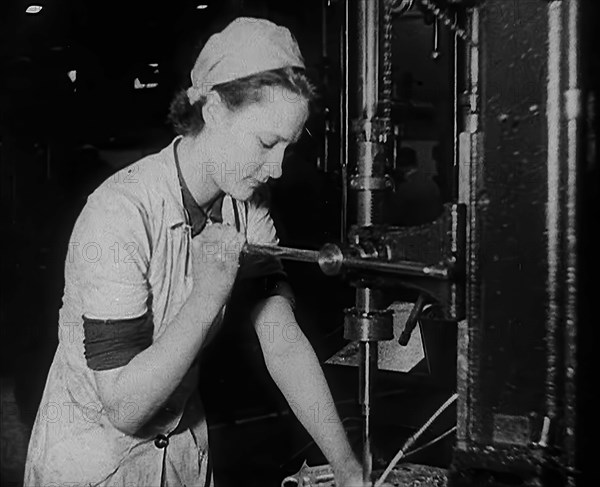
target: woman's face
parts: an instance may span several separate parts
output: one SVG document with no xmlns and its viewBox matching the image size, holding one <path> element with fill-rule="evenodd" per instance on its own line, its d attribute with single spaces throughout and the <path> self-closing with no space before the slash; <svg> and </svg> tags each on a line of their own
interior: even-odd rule
<svg viewBox="0 0 600 487">
<path fill-rule="evenodd" d="M 258 186 L 265 183 L 270 178 L 279 178 L 282 171 L 281 167 L 284 153 L 289 144 L 297 142 L 301 134 L 308 115 L 308 104 L 306 99 L 280 87 L 267 87 L 262 102 L 254 103 L 235 112 L 225 109 L 217 122 L 210 124 L 212 135 L 211 140 L 214 145 L 211 151 L 214 161 L 214 166 L 210 168 L 213 181 L 221 190 L 235 198 L 243 201 L 250 198 Z"/>
</svg>

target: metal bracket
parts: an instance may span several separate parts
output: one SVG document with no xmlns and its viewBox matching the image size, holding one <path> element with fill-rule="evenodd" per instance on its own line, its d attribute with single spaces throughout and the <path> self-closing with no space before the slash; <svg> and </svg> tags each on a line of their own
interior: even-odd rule
<svg viewBox="0 0 600 487">
<path fill-rule="evenodd" d="M 386 288 L 399 286 L 414 289 L 429 296 L 436 304 L 432 309 L 430 315 L 444 320 L 459 321 L 465 317 L 465 287 L 464 283 L 465 261 L 466 206 L 462 204 L 446 204 L 441 216 L 432 223 L 416 227 L 394 227 L 384 226 L 354 227 L 350 230 L 349 241 L 360 247 L 375 248 L 378 255 L 386 256 L 386 261 L 390 263 L 399 262 L 410 262 L 429 263 L 434 267 L 447 269 L 447 279 L 437 279 L 421 275 L 403 275 L 358 273 L 350 267 L 347 271 L 347 276 L 356 286 L 369 286 Z"/>
</svg>

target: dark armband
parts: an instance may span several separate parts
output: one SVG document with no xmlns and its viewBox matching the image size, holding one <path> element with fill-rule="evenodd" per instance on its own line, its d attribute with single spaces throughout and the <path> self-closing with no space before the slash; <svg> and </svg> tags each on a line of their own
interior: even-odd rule
<svg viewBox="0 0 600 487">
<path fill-rule="evenodd" d="M 133 358 L 152 344 L 154 327 L 151 313 L 147 313 L 140 317 L 131 319 L 115 320 L 107 320 L 93 319 L 83 316 L 84 336 L 84 352 L 88 367 L 93 370 L 100 371 L 114 369 L 127 365 Z"/>
</svg>

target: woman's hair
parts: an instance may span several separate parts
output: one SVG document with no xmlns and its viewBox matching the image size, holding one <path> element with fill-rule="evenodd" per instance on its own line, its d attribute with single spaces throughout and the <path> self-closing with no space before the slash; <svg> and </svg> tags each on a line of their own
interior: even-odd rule
<svg viewBox="0 0 600 487">
<path fill-rule="evenodd" d="M 259 102 L 273 95 L 275 89 L 284 89 L 294 94 L 294 100 L 299 96 L 305 98 L 310 104 L 316 99 L 316 89 L 306 75 L 304 69 L 288 67 L 274 70 L 266 71 L 224 83 L 215 85 L 212 89 L 218 93 L 225 104 L 232 111 L 239 110 L 253 103 Z M 187 90 L 184 89 L 177 93 L 170 106 L 168 118 L 176 133 L 183 135 L 196 135 L 201 132 L 205 124 L 202 114 L 202 109 L 206 100 L 206 96 L 201 97 L 197 102 L 191 105 L 187 95 Z"/>
</svg>

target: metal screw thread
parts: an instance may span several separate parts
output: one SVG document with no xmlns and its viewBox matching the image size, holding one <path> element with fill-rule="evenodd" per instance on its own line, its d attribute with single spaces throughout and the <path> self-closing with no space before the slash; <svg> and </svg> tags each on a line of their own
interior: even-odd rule
<svg viewBox="0 0 600 487">
<path fill-rule="evenodd" d="M 460 27 L 457 19 L 453 19 L 449 13 L 445 12 L 441 9 L 431 0 L 418 0 L 418 2 L 437 18 L 440 21 L 452 31 L 461 39 L 470 45 L 474 43 L 473 42 L 470 36 L 464 28 Z"/>
</svg>

